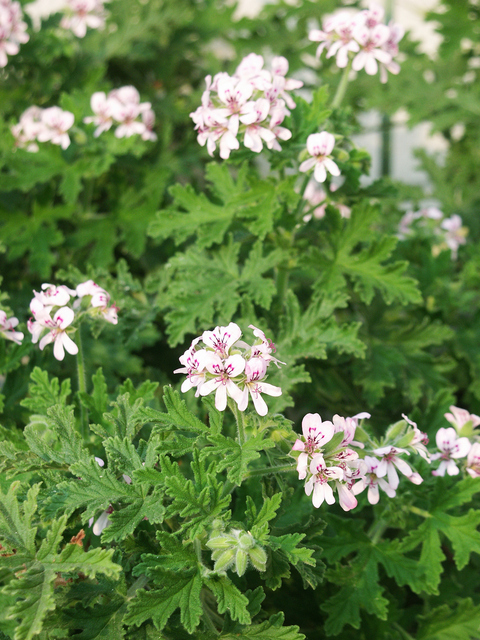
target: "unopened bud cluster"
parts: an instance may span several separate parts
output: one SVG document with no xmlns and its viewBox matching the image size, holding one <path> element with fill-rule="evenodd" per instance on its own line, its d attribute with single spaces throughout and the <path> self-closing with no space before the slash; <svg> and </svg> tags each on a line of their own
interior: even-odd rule
<svg viewBox="0 0 480 640">
<path fill-rule="evenodd" d="M 54 357 L 58 360 L 64 360 L 65 350 L 72 355 L 78 354 L 78 347 L 71 337 L 75 332 L 80 320 L 85 316 L 100 318 L 112 324 L 117 324 L 118 320 L 116 304 L 110 304 L 110 296 L 103 288 L 96 284 L 91 279 L 78 285 L 75 290 L 71 289 L 64 285 L 43 284 L 41 293 L 34 291 L 34 297 L 29 305 L 32 317 L 27 324 L 34 344 L 38 342 L 41 350 L 47 345 L 53 342 Z"/>
<path fill-rule="evenodd" d="M 267 555 L 264 549 L 249 532 L 237 529 L 232 529 L 227 532 L 216 533 L 207 541 L 206 546 L 212 550 L 212 559 L 215 563 L 214 570 L 224 572 L 232 568 L 240 577 L 244 574 L 249 564 L 261 572 L 265 571 L 267 559 Z"/>
<path fill-rule="evenodd" d="M 257 340 L 250 345 L 241 340 L 242 333 L 240 327 L 232 322 L 226 327 L 220 326 L 211 331 L 206 331 L 199 337 L 192 341 L 190 348 L 179 358 L 182 366 L 173 372 L 188 375 L 181 387 L 182 393 L 196 387 L 196 396 L 206 396 L 215 391 L 215 407 L 221 411 L 225 410 L 229 396 L 237 403 L 239 411 L 244 411 L 247 407 L 250 394 L 257 413 L 263 416 L 267 414 L 268 408 L 261 394 L 280 396 L 282 392 L 280 388 L 264 382 L 269 365 L 273 362 L 278 366 L 282 363 L 273 356 L 275 345 L 267 339 L 263 331 L 249 324 Z"/>
</svg>

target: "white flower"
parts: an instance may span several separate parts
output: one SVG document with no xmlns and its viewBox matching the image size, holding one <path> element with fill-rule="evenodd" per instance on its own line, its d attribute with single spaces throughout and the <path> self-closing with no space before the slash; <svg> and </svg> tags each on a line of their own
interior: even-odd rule
<svg viewBox="0 0 480 640">
<path fill-rule="evenodd" d="M 467 463 L 466 470 L 468 474 L 472 477 L 480 477 L 480 442 L 475 442 L 472 446 L 468 454 L 467 459 Z"/>
<path fill-rule="evenodd" d="M 458 475 L 460 471 L 454 460 L 456 459 L 463 458 L 467 456 L 471 448 L 471 444 L 467 437 L 463 437 L 457 438 L 457 431 L 452 427 L 447 428 L 440 428 L 436 435 L 437 448 L 441 451 L 432 455 L 430 459 L 434 460 L 441 459 L 440 465 L 436 471 L 432 471 L 432 474 L 438 476 L 444 476 L 446 472 L 449 476 Z"/>
<path fill-rule="evenodd" d="M 216 353 L 207 352 L 205 359 L 205 366 L 209 373 L 213 374 L 214 378 L 204 382 L 197 390 L 198 395 L 205 396 L 215 391 L 215 405 L 217 410 L 221 411 L 225 410 L 227 403 L 227 396 L 232 397 L 238 404 L 242 396 L 242 392 L 238 386 L 231 380 L 243 372 L 245 368 L 245 361 L 241 355 L 237 354 L 230 356 L 223 360 Z"/>
<path fill-rule="evenodd" d="M 67 131 L 74 125 L 74 116 L 71 112 L 65 111 L 60 108 L 55 106 L 42 110 L 41 119 L 44 128 L 40 130 L 37 136 L 38 141 L 42 142 L 49 141 L 53 144 L 58 145 L 65 149 L 70 145 L 70 139 Z"/>
<path fill-rule="evenodd" d="M 268 407 L 261 396 L 262 393 L 272 396 L 279 396 L 283 393 L 280 388 L 262 381 L 266 374 L 267 364 L 263 358 L 252 358 L 246 362 L 245 369 L 246 379 L 244 383 L 244 389 L 240 400 L 238 404 L 239 411 L 244 411 L 247 407 L 249 393 L 252 398 L 256 410 L 259 415 L 264 416 L 268 413 Z"/>
<path fill-rule="evenodd" d="M 402 459 L 397 455 L 404 453 L 408 455 L 410 454 L 407 450 L 390 446 L 385 446 L 374 450 L 373 453 L 382 457 L 376 471 L 377 476 L 381 478 L 388 474 L 389 485 L 395 490 L 398 488 L 399 480 L 397 469 L 408 478 L 414 473 L 410 466 Z"/>
<path fill-rule="evenodd" d="M 78 352 L 78 347 L 71 339 L 66 332 L 67 327 L 70 326 L 74 319 L 74 311 L 68 307 L 62 307 L 56 311 L 52 321 L 50 318 L 44 324 L 51 329 L 40 341 L 39 346 L 42 351 L 47 344 L 54 342 L 54 357 L 60 361 L 64 359 L 65 351 L 75 356 Z"/>
<path fill-rule="evenodd" d="M 221 326 L 217 327 L 212 331 L 204 331 L 201 338 L 205 345 L 213 349 L 222 359 L 229 355 L 230 349 L 239 339 L 242 334 L 240 327 L 231 321 L 227 327 Z"/>
<path fill-rule="evenodd" d="M 23 333 L 18 331 L 14 331 L 14 328 L 18 325 L 19 321 L 16 317 L 12 317 L 7 320 L 7 316 L 6 311 L 0 310 L 0 333 L 4 338 L 12 341 L 20 345 L 24 337 Z"/>
<path fill-rule="evenodd" d="M 309 464 L 309 459 L 311 455 L 322 452 L 322 447 L 331 440 L 335 432 L 334 425 L 329 421 L 323 422 L 319 414 L 309 414 L 305 415 L 302 421 L 302 427 L 303 439 L 297 439 L 292 447 L 292 451 L 299 451 L 301 452 L 297 460 L 297 470 L 299 474 L 300 481 L 306 477 Z"/>
<path fill-rule="evenodd" d="M 366 466 L 364 479 L 359 482 L 352 487 L 352 491 L 356 496 L 363 491 L 368 486 L 367 498 L 370 504 L 377 504 L 380 496 L 379 489 L 380 488 L 386 493 L 388 497 L 395 497 L 396 493 L 395 489 L 388 482 L 378 475 L 378 470 L 381 463 L 378 459 L 372 456 L 365 456 L 364 463 Z"/>
<path fill-rule="evenodd" d="M 309 135 L 307 139 L 307 150 L 312 157 L 302 162 L 299 169 L 302 173 L 314 168 L 314 177 L 317 182 L 325 182 L 327 175 L 327 171 L 334 176 L 340 176 L 340 171 L 336 163 L 331 159 L 330 155 L 334 147 L 335 139 L 333 135 L 323 130 L 322 132 Z"/>
<path fill-rule="evenodd" d="M 392 59 L 392 55 L 381 47 L 386 43 L 390 36 L 390 30 L 386 25 L 378 24 L 371 29 L 366 26 L 358 26 L 354 31 L 354 36 L 361 47 L 360 51 L 353 60 L 352 67 L 356 72 L 364 68 L 368 75 L 375 75 L 378 70 L 378 62 L 388 65 Z"/>
<path fill-rule="evenodd" d="M 339 467 L 326 467 L 322 454 L 315 454 L 312 459 L 309 468 L 311 476 L 307 481 L 305 485 L 305 492 L 308 496 L 313 493 L 312 497 L 313 507 L 319 508 L 324 501 L 330 505 L 334 503 L 335 499 L 332 488 L 329 484 L 330 481 L 343 479 L 343 470 Z"/>
</svg>

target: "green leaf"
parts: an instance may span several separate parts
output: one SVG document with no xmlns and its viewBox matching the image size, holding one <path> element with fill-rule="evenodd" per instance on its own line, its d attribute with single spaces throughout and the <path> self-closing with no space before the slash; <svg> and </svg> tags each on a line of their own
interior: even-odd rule
<svg viewBox="0 0 480 640">
<path fill-rule="evenodd" d="M 276 493 L 271 498 L 266 497 L 262 506 L 258 514 L 252 499 L 247 495 L 247 529 L 250 530 L 254 538 L 260 542 L 266 541 L 266 536 L 268 532 L 268 524 L 275 516 L 281 504 L 282 498 L 282 493 Z"/>
<path fill-rule="evenodd" d="M 113 424 L 115 429 L 115 434 L 120 438 L 127 438 L 132 440 L 143 425 L 145 421 L 145 417 L 143 409 L 143 398 L 137 399 L 132 406 L 130 402 L 130 395 L 127 393 L 118 397 L 116 402 L 111 403 L 114 408 L 114 413 L 104 413 L 104 418 Z"/>
<path fill-rule="evenodd" d="M 110 525 L 103 530 L 102 537 L 102 542 L 120 541 L 133 533 L 140 522 L 145 518 L 154 523 L 159 523 L 163 522 L 165 512 L 165 508 L 162 503 L 164 492 L 159 490 L 144 498 L 136 499 L 125 507 L 116 509 L 109 515 Z"/>
<path fill-rule="evenodd" d="M 218 472 L 227 469 L 227 478 L 236 485 L 240 485 L 244 476 L 248 469 L 249 463 L 260 457 L 260 452 L 276 445 L 273 441 L 264 439 L 264 434 L 261 433 L 251 438 L 241 445 L 237 441 L 219 434 L 217 435 L 209 435 L 207 439 L 211 446 L 205 447 L 201 452 L 201 457 L 205 458 L 210 455 L 213 455 L 217 461 L 216 467 Z"/>
<path fill-rule="evenodd" d="M 81 633 L 75 635 L 78 640 L 122 640 L 125 636 L 126 631 L 123 624 L 123 619 L 126 609 L 126 605 L 123 599 L 116 599 L 111 602 L 107 602 L 87 608 L 83 606 L 79 606 L 73 609 L 65 609 L 64 614 L 70 622 L 72 629 L 81 629 Z"/>
<path fill-rule="evenodd" d="M 36 484 L 31 487 L 28 492 L 26 501 L 22 504 L 22 510 L 20 510 L 17 497 L 17 493 L 21 488 L 20 482 L 16 481 L 10 485 L 7 495 L 0 491 L 0 536 L 9 546 L 10 550 L 14 549 L 20 550 L 22 554 L 32 557 L 35 555 L 35 542 L 36 528 L 32 522 L 32 518 L 36 511 L 37 507 L 37 498 L 40 488 L 40 484 Z"/>
<path fill-rule="evenodd" d="M 350 567 L 347 578 L 342 577 L 342 581 L 346 584 L 334 595 L 321 605 L 321 609 L 329 615 L 325 624 L 325 631 L 327 635 L 338 635 L 347 623 L 356 629 L 360 629 L 362 610 L 383 620 L 387 619 L 388 600 L 383 597 L 383 589 L 380 585 L 376 560 L 373 548 L 362 550 Z M 332 572 L 327 572 L 327 577 L 334 577 Z"/>
<path fill-rule="evenodd" d="M 455 610 L 448 605 L 443 605 L 432 610 L 425 616 L 420 616 L 420 623 L 416 638 L 418 640 L 477 640 L 480 627 L 480 605 L 475 606 L 470 598 L 459 600 Z"/>
<path fill-rule="evenodd" d="M 179 608 L 181 623 L 189 633 L 193 633 L 199 623 L 203 611 L 200 598 L 202 583 L 200 575 L 196 573 L 191 577 L 176 576 L 170 580 L 165 580 L 165 585 L 160 589 L 146 591 L 142 589 L 138 590 L 135 597 L 129 604 L 127 614 L 125 618 L 125 624 L 140 625 L 151 618 L 155 626 L 160 631 L 165 627 L 171 615 Z"/>
<path fill-rule="evenodd" d="M 248 628 L 244 628 L 235 633 L 222 634 L 218 637 L 222 640 L 305 640 L 305 636 L 299 632 L 299 626 L 291 626 L 283 627 L 284 618 L 282 613 L 271 616 L 269 620 L 257 625 L 252 625 Z"/>
<path fill-rule="evenodd" d="M 35 367 L 31 374 L 31 383 L 29 387 L 29 396 L 19 403 L 33 412 L 46 415 L 48 409 L 54 405 L 66 406 L 68 398 L 71 393 L 70 379 L 65 379 L 60 386 L 59 379 L 55 377 L 50 380 L 48 372 L 42 371 L 39 367 Z"/>
<path fill-rule="evenodd" d="M 231 619 L 237 621 L 242 624 L 246 625 L 251 623 L 251 618 L 247 608 L 249 602 L 247 597 L 238 590 L 236 586 L 232 583 L 228 577 L 214 574 L 210 574 L 207 579 L 204 580 L 204 584 L 212 591 L 217 601 L 217 607 L 220 614 L 228 613 Z"/>
</svg>

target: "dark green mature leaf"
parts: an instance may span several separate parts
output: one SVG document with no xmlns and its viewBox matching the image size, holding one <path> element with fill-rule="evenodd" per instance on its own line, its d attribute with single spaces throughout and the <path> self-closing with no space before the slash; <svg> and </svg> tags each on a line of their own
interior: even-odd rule
<svg viewBox="0 0 480 640">
<path fill-rule="evenodd" d="M 164 494 L 163 490 L 158 490 L 145 497 L 135 499 L 128 505 L 114 510 L 109 516 L 111 524 L 103 530 L 102 537 L 102 542 L 120 541 L 133 533 L 138 525 L 144 518 L 154 523 L 159 523 L 163 522 L 165 511 L 162 501 Z"/>
<path fill-rule="evenodd" d="M 71 608 L 65 610 L 64 614 L 67 618 L 72 629 L 81 629 L 81 633 L 75 635 L 76 640 L 122 640 L 125 636 L 126 631 L 123 624 L 123 620 L 126 610 L 126 605 L 123 599 L 117 599 L 108 603 L 104 603 L 90 607 L 79 606 L 73 609 Z"/>
<path fill-rule="evenodd" d="M 32 519 L 37 509 L 37 498 L 40 488 L 40 484 L 36 484 L 31 487 L 27 494 L 27 499 L 23 502 L 22 509 L 20 509 L 17 497 L 17 493 L 21 488 L 21 482 L 15 481 L 10 486 L 7 494 L 3 494 L 0 490 L 0 537 L 9 545 L 10 549 L 15 549 L 28 557 L 33 557 L 35 554 L 35 537 L 37 529 L 32 523 Z"/>
<path fill-rule="evenodd" d="M 329 615 L 325 624 L 325 632 L 329 635 L 337 635 L 347 623 L 356 629 L 360 628 L 362 610 L 383 620 L 387 619 L 388 600 L 383 597 L 383 589 L 380 585 L 377 564 L 373 548 L 366 548 L 359 553 L 354 563 L 351 564 L 347 580 L 342 575 L 342 582 L 346 583 L 338 592 L 321 605 L 321 609 Z M 329 571 L 326 576 L 332 580 L 336 577 Z"/>
<path fill-rule="evenodd" d="M 143 398 L 137 399 L 132 406 L 129 400 L 131 396 L 127 393 L 118 397 L 116 402 L 111 403 L 114 408 L 114 413 L 107 413 L 104 415 L 105 419 L 113 424 L 115 429 L 115 434 L 120 438 L 128 438 L 132 440 L 143 425 L 145 421 L 145 416 L 143 410 Z"/>
<path fill-rule="evenodd" d="M 176 609 L 180 608 L 180 620 L 187 631 L 193 633 L 199 623 L 202 612 L 200 593 L 202 585 L 202 580 L 198 572 L 189 577 L 175 576 L 169 579 L 165 578 L 164 585 L 161 589 L 146 591 L 142 589 L 138 590 L 135 597 L 129 604 L 125 624 L 140 625 L 151 618 L 157 629 L 161 631 L 166 625 L 170 617 Z"/>
</svg>

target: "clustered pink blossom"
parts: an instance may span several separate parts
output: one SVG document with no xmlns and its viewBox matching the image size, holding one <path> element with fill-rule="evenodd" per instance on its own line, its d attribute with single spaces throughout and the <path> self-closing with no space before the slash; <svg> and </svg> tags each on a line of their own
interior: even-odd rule
<svg viewBox="0 0 480 640">
<path fill-rule="evenodd" d="M 456 213 L 446 219 L 443 213 L 437 208 L 432 206 L 423 208 L 417 211 L 407 211 L 400 221 L 397 235 L 400 239 L 404 239 L 415 234 L 415 232 L 421 232 L 434 239 L 434 243 L 431 250 L 434 255 L 438 255 L 442 250 L 449 249 L 453 260 L 458 257 L 458 250 L 460 246 L 466 244 L 466 236 L 468 232 L 467 228 L 463 226 L 461 217 Z"/>
<path fill-rule="evenodd" d="M 71 337 L 76 330 L 74 323 L 78 324 L 82 316 L 86 314 L 91 317 L 99 317 L 108 322 L 114 324 L 118 323 L 117 308 L 114 304 L 110 304 L 110 296 L 105 290 L 91 280 L 78 285 L 75 290 L 71 289 L 64 285 L 58 286 L 46 283 L 42 284 L 42 292 L 34 292 L 34 297 L 29 304 L 32 315 L 27 324 L 28 329 L 32 336 L 32 341 L 35 345 L 38 341 L 41 351 L 49 344 L 53 343 L 54 357 L 58 360 L 64 360 L 65 350 L 72 355 L 78 354 L 78 347 Z"/>
<path fill-rule="evenodd" d="M 331 16 L 324 21 L 321 29 L 312 30 L 309 34 L 309 40 L 320 43 L 316 52 L 318 58 L 325 50 L 327 59 L 335 56 L 337 66 L 344 69 L 352 60 L 352 68 L 356 71 L 363 69 L 370 75 L 375 75 L 380 68 L 380 79 L 383 84 L 387 81 L 387 71 L 394 74 L 399 74 L 400 66 L 394 59 L 398 54 L 398 45 L 404 34 L 403 28 L 398 24 L 391 22 L 387 25 L 382 23 L 384 16 L 384 8 L 372 1 L 368 9 L 353 13 L 347 10 L 343 10 Z"/>
<path fill-rule="evenodd" d="M 65 29 L 70 30 L 79 38 L 85 37 L 88 28 L 93 29 L 103 29 L 105 25 L 106 13 L 104 7 L 104 2 L 109 0 L 67 0 L 64 9 L 65 14 L 60 23 L 60 26 Z"/>
<path fill-rule="evenodd" d="M 16 317 L 7 318 L 7 314 L 4 310 L 0 310 L 0 333 L 5 339 L 10 340 L 18 344 L 22 342 L 24 335 L 21 331 L 15 331 L 15 327 L 20 323 Z"/>
<path fill-rule="evenodd" d="M 229 158 L 231 151 L 240 148 L 239 136 L 247 148 L 256 153 L 261 152 L 265 143 L 269 149 L 282 150 L 278 140 L 289 140 L 292 134 L 287 128 L 281 126 L 285 118 L 296 105 L 288 92 L 304 85 L 301 81 L 287 78 L 289 62 L 283 57 L 273 57 L 270 71 L 263 68 L 264 61 L 262 56 L 251 53 L 243 59 L 232 76 L 224 72 L 206 78 L 206 89 L 202 96 L 202 104 L 191 115 L 198 133 L 197 140 L 203 147 L 206 143 L 208 153 L 212 156 L 218 143 L 221 158 L 225 159 Z"/>
<path fill-rule="evenodd" d="M 140 135 L 143 140 L 155 141 L 157 137 L 153 130 L 155 119 L 154 113 L 149 102 L 140 103 L 140 94 L 134 86 L 125 86 L 108 92 L 108 96 L 105 92 L 97 92 L 92 95 L 90 102 L 92 110 L 95 115 L 84 118 L 85 124 L 93 123 L 96 127 L 93 137 L 97 137 L 102 133 L 110 129 L 116 123 L 115 136 L 119 138 Z"/>
<path fill-rule="evenodd" d="M 299 452 L 297 459 L 297 469 L 300 480 L 305 480 L 305 493 L 312 496 L 313 505 L 318 508 L 324 501 L 331 506 L 335 501 L 334 489 L 338 496 L 339 503 L 343 510 L 348 511 L 356 507 L 358 502 L 356 496 L 367 489 L 367 499 L 372 504 L 379 502 L 379 489 L 383 490 L 389 497 L 394 497 L 399 483 L 398 470 L 415 484 L 421 484 L 422 478 L 401 456 L 419 452 L 429 463 L 428 453 L 425 448 L 426 436 L 404 415 L 404 421 L 398 424 L 402 427 L 392 443 L 387 442 L 368 451 L 363 443 L 355 440 L 355 434 L 360 420 L 371 417 L 369 413 L 364 412 L 347 418 L 336 415 L 329 421 L 322 421 L 320 414 L 307 414 L 302 420 L 302 436 L 295 441 L 291 452 Z M 398 443 L 405 444 L 401 448 Z"/>
<path fill-rule="evenodd" d="M 333 135 L 323 130 L 322 132 L 309 135 L 307 139 L 307 150 L 310 157 L 302 162 L 299 167 L 299 172 L 307 172 L 314 168 L 314 178 L 317 182 L 321 183 L 325 182 L 328 173 L 334 176 L 340 176 L 340 171 L 337 165 L 333 160 L 331 156 L 335 143 L 335 139 Z"/>
<path fill-rule="evenodd" d="M 19 123 L 11 128 L 12 133 L 16 140 L 16 146 L 23 148 L 31 152 L 37 152 L 39 148 L 37 142 L 50 142 L 65 149 L 70 145 L 70 137 L 67 133 L 74 123 L 74 116 L 71 112 L 63 110 L 57 106 L 43 109 L 37 106 L 31 106 L 20 117 Z"/>
<path fill-rule="evenodd" d="M 480 425 L 480 417 L 456 406 L 450 406 L 450 411 L 445 414 L 445 418 L 453 426 L 446 428 L 440 428 L 436 435 L 436 443 L 439 451 L 431 456 L 432 460 L 441 460 L 438 468 L 432 472 L 433 475 L 442 476 L 446 474 L 452 476 L 460 473 L 457 461 L 466 458 L 464 469 L 472 477 L 480 477 L 480 434 L 474 431 L 476 427 Z"/>
<path fill-rule="evenodd" d="M 6 67 L 8 60 L 8 56 L 15 55 L 19 52 L 19 45 L 28 42 L 30 36 L 26 33 L 27 25 L 23 20 L 23 12 L 19 2 L 10 0 L 0 0 L 0 68 Z"/>
<path fill-rule="evenodd" d="M 275 345 L 265 337 L 264 332 L 252 325 L 249 325 L 256 339 L 251 346 L 240 339 L 242 335 L 240 327 L 232 322 L 227 327 L 220 326 L 211 331 L 206 331 L 199 337 L 193 340 L 190 347 L 180 358 L 182 366 L 174 371 L 188 375 L 181 387 L 182 393 L 196 387 L 196 396 L 205 396 L 215 392 L 215 407 L 221 411 L 225 410 L 229 396 L 235 401 L 240 411 L 244 411 L 247 407 L 250 396 L 258 414 L 262 416 L 267 415 L 268 407 L 261 394 L 280 396 L 282 392 L 280 388 L 265 382 L 268 367 L 273 361 L 278 367 L 282 363 L 272 355 L 275 351 Z"/>
</svg>

